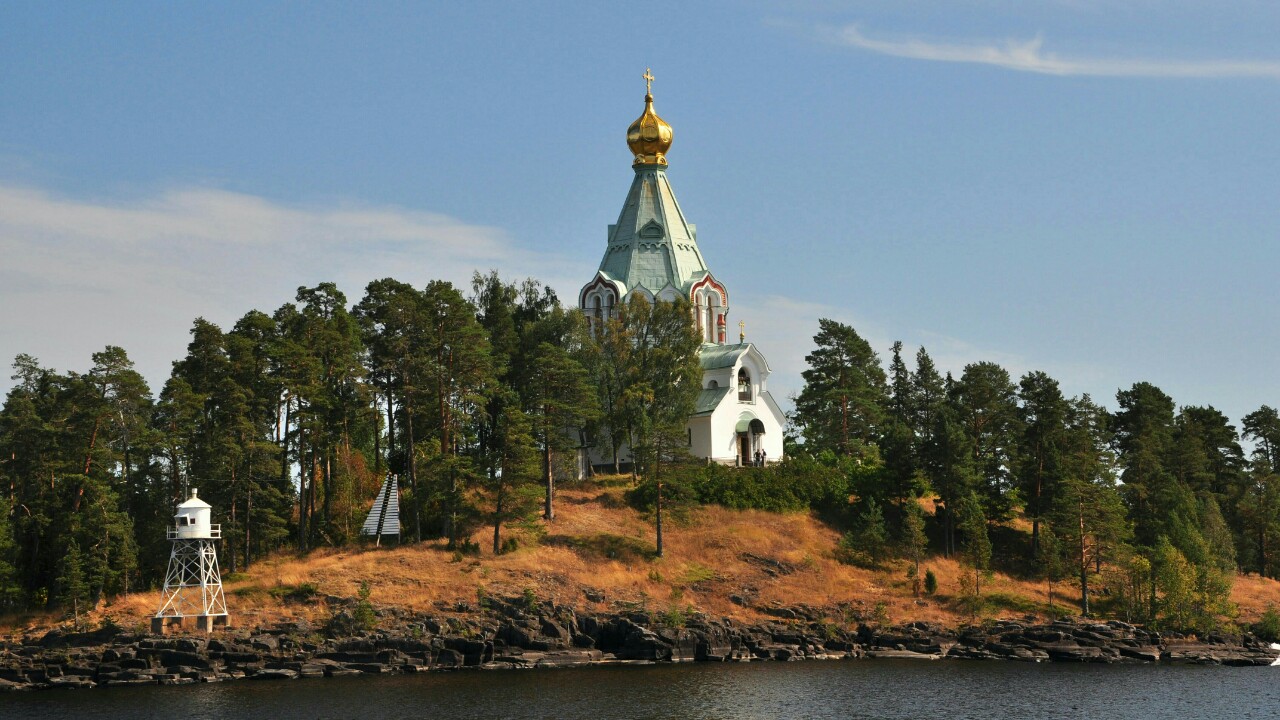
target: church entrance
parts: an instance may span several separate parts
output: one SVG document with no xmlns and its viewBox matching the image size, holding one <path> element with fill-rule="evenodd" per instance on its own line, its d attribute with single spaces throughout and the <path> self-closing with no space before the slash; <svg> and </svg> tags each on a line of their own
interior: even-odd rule
<svg viewBox="0 0 1280 720">
<path fill-rule="evenodd" d="M 750 434 L 743 432 L 738 434 L 739 454 L 739 465 L 743 467 L 751 466 L 753 463 L 753 454 Z"/>
</svg>

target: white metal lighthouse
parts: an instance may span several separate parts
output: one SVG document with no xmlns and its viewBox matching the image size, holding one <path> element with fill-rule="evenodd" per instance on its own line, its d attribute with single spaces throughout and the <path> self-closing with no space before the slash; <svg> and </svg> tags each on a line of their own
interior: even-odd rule
<svg viewBox="0 0 1280 720">
<path fill-rule="evenodd" d="M 196 490 L 192 488 L 191 497 L 177 507 L 174 526 L 169 528 L 167 534 L 173 544 L 159 610 L 152 620 L 152 632 L 162 635 L 174 627 L 180 628 L 188 617 L 196 618 L 196 629 L 208 632 L 216 626 L 227 626 L 229 622 L 214 543 L 221 537 L 220 525 L 211 524 L 211 506 L 198 498 Z"/>
</svg>

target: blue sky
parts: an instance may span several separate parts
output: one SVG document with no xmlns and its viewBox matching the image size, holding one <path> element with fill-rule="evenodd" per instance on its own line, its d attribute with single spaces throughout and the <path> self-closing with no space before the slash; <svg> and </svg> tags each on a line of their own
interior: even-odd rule
<svg viewBox="0 0 1280 720">
<path fill-rule="evenodd" d="M 464 283 L 474 268 L 542 279 L 571 301 L 596 268 L 631 178 L 624 128 L 642 111 L 644 68 L 653 68 L 656 109 L 676 130 L 669 175 L 709 265 L 731 291 L 731 326 L 741 319 L 774 366 L 774 395 L 794 393 L 819 316 L 851 323 L 886 357 L 892 340 L 926 346 L 944 368 L 959 372 L 968 361 L 995 360 L 1015 374 L 1045 369 L 1071 393 L 1086 392 L 1112 406 L 1117 388 L 1153 381 L 1181 404 L 1213 404 L 1235 419 L 1265 403 L 1279 405 L 1280 314 L 1274 289 L 1280 219 L 1280 6 L 1261 2 L 911 2 L 832 2 L 784 3 L 108 3 L 8 2 L 0 15 L 0 359 L 26 352 L 59 369 L 87 370 L 90 352 L 122 344 L 158 391 L 197 314 L 228 327 L 248 309 L 273 310 L 302 286 L 335 279 L 354 303 L 369 280 L 390 275 L 419 285 L 437 277 Z"/>
</svg>

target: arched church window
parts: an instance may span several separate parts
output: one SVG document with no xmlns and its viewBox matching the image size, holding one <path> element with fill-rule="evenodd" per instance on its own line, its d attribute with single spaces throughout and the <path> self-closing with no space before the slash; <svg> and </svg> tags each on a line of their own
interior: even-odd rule
<svg viewBox="0 0 1280 720">
<path fill-rule="evenodd" d="M 719 388 L 718 381 L 714 380 L 710 380 L 708 383 L 708 389 L 714 389 Z"/>
<path fill-rule="evenodd" d="M 588 299 L 588 310 L 587 314 L 589 327 L 593 335 L 598 331 L 603 330 L 603 311 L 601 295 L 598 293 L 592 293 Z"/>
<path fill-rule="evenodd" d="M 752 401 L 752 388 L 750 375 L 746 368 L 741 368 L 738 373 L 738 397 L 739 401 Z"/>
<path fill-rule="evenodd" d="M 704 290 L 699 293 L 699 325 L 702 332 L 702 338 L 704 343 L 717 343 L 717 316 L 721 306 L 721 299 L 718 292 L 710 290 Z"/>
</svg>

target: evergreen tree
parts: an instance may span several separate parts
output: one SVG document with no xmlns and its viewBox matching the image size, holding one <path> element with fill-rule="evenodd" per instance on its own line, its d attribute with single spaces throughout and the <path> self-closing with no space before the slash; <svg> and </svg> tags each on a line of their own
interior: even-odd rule
<svg viewBox="0 0 1280 720">
<path fill-rule="evenodd" d="M 892 359 L 890 365 L 890 395 L 887 419 L 879 444 L 884 465 L 887 486 L 882 494 L 893 514 L 895 528 L 902 529 L 907 511 L 904 506 L 914 502 L 923 490 L 922 475 L 919 465 L 917 438 L 913 424 L 915 395 L 911 377 L 901 357 L 902 342 L 895 342 L 892 351 Z"/>
<path fill-rule="evenodd" d="M 701 390 L 702 371 L 698 353 L 702 341 L 692 321 L 688 302 L 682 298 L 672 302 L 660 300 L 651 305 L 641 296 L 619 307 L 619 318 L 625 336 L 634 342 L 621 401 L 626 410 L 629 427 L 628 435 L 638 475 L 656 491 L 655 527 L 656 531 L 656 555 L 663 556 L 663 463 L 687 456 L 684 430 Z"/>
<path fill-rule="evenodd" d="M 18 573 L 14 563 L 17 547 L 14 538 L 11 518 L 13 513 L 10 502 L 4 498 L 0 498 L 0 614 L 6 614 L 17 609 L 22 605 L 23 597 Z"/>
<path fill-rule="evenodd" d="M 1070 403 L 1062 455 L 1062 474 L 1048 510 L 1048 523 L 1073 573 L 1079 581 L 1081 613 L 1086 616 L 1091 613 L 1090 594 L 1090 578 L 1097 572 L 1108 552 L 1118 555 L 1129 536 L 1130 528 L 1125 515 L 1125 509 L 1116 488 L 1108 437 L 1105 430 L 1105 411 L 1097 407 L 1087 395 Z"/>
<path fill-rule="evenodd" d="M 566 350 L 563 344 L 543 342 L 538 345 L 527 366 L 528 381 L 525 387 L 525 402 L 532 419 L 534 436 L 542 451 L 542 473 L 545 491 L 544 500 L 544 518 L 549 521 L 554 519 L 554 457 L 556 453 L 570 451 L 578 446 L 576 430 L 586 427 L 598 416 L 595 393 L 589 384 L 587 371 L 575 357 L 573 350 Z"/>
<path fill-rule="evenodd" d="M 819 331 L 814 337 L 815 349 L 805 357 L 808 367 L 802 374 L 805 384 L 795 401 L 794 420 L 804 434 L 806 448 L 815 455 L 827 449 L 840 456 L 861 458 L 875 455 L 872 448 L 881 434 L 889 398 L 886 375 L 873 348 L 851 327 L 824 318 L 819 320 Z"/>
<path fill-rule="evenodd" d="M 89 590 L 84 575 L 81 554 L 77 543 L 73 539 L 66 547 L 59 560 L 58 565 L 57 585 L 58 589 L 57 602 L 62 608 L 70 608 L 74 617 L 75 627 L 80 628 L 80 607 L 87 599 Z"/>
<path fill-rule="evenodd" d="M 472 307 L 450 283 L 433 280 L 423 293 L 424 335 L 420 351 L 423 356 L 423 410 L 431 408 L 427 425 L 430 433 L 435 436 L 436 446 L 428 457 L 441 513 L 442 533 L 453 548 L 466 536 L 466 525 L 476 516 L 467 501 L 467 490 L 476 478 L 475 468 L 466 451 L 478 423 L 485 423 L 487 404 L 484 391 L 495 383 L 494 372 L 487 335 L 477 320 Z"/>
<path fill-rule="evenodd" d="M 925 348 L 921 347 L 916 353 L 915 370 L 911 375 L 912 397 L 912 426 L 921 446 L 930 446 L 932 435 L 937 425 L 937 415 L 946 399 L 945 383 Z"/>
<path fill-rule="evenodd" d="M 482 488 L 489 500 L 492 509 L 488 514 L 493 527 L 493 554 L 503 553 L 501 531 L 503 524 L 529 517 L 536 507 L 536 483 L 538 475 L 538 461 L 528 419 L 515 402 L 503 403 L 502 417 L 495 427 L 497 434 L 496 441 L 501 459 L 500 471 L 481 480 Z"/>
<path fill-rule="evenodd" d="M 386 406 L 386 428 L 388 467 L 408 479 L 408 506 L 413 516 L 413 538 L 419 542 L 422 538 L 423 491 L 419 489 L 415 448 L 422 432 L 415 427 L 415 417 L 424 409 L 427 384 L 425 378 L 430 359 L 423 350 L 427 342 L 428 324 L 424 294 L 407 284 L 387 278 L 369 283 L 364 297 L 352 312 L 361 326 L 364 343 L 368 350 L 366 358 L 371 383 L 381 393 Z"/>
<path fill-rule="evenodd" d="M 925 513 L 919 503 L 913 501 L 906 504 L 900 540 L 900 546 L 910 565 L 907 577 L 912 581 L 913 593 L 917 598 L 921 595 L 921 562 L 927 549 L 928 539 L 925 530 Z"/>
<path fill-rule="evenodd" d="M 987 520 L 982 511 L 982 506 L 975 493 L 971 492 L 962 497 L 957 507 L 958 525 L 964 539 L 962 556 L 972 575 L 970 576 L 972 596 L 975 601 L 981 599 L 981 580 L 990 575 L 990 566 L 992 547 L 987 528 Z"/>
<path fill-rule="evenodd" d="M 1026 374 L 1021 380 L 1019 395 L 1021 402 L 1020 410 L 1021 432 L 1016 470 L 1017 482 L 1026 503 L 1026 512 L 1032 521 L 1031 556 L 1036 557 L 1039 552 L 1041 520 L 1050 506 L 1063 472 L 1063 454 L 1066 429 L 1067 402 L 1062 395 L 1057 382 L 1041 371 Z"/>
<path fill-rule="evenodd" d="M 942 504 L 940 508 L 943 533 L 943 551 L 948 557 L 956 551 L 957 508 L 961 499 L 973 493 L 978 485 L 978 475 L 973 467 L 972 444 L 954 410 L 948 402 L 937 412 L 935 420 L 936 426 L 931 435 L 930 445 L 926 449 L 926 468 L 934 490 Z"/>
<path fill-rule="evenodd" d="M 978 362 L 966 366 L 961 377 L 949 390 L 953 405 L 970 441 L 973 464 L 979 483 L 976 488 L 986 516 L 994 520 L 1005 520 L 1011 516 L 1013 508 L 1021 503 L 1010 470 L 1015 466 L 1017 442 L 1020 432 L 1016 390 L 1007 372 L 995 363 Z"/>
</svg>

